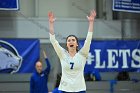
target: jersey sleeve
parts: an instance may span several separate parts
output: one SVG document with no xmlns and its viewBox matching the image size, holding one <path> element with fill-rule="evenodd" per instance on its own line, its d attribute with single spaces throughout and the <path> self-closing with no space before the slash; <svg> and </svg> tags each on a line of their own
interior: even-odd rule
<svg viewBox="0 0 140 93">
<path fill-rule="evenodd" d="M 55 35 L 50 34 L 50 39 L 51 43 L 53 46 L 57 54 L 60 59 L 63 57 L 64 51 L 63 53 L 64 50 L 59 44 L 57 40 L 55 39 Z"/>
<path fill-rule="evenodd" d="M 93 32 L 88 32 L 84 45 L 79 52 L 81 54 L 86 57 L 88 57 L 89 49 L 90 51 L 90 46 L 92 38 L 92 36 Z"/>
</svg>

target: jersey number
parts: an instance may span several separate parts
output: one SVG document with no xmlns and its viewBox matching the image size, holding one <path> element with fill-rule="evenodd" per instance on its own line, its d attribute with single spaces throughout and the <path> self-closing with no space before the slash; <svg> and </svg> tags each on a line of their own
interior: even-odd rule
<svg viewBox="0 0 140 93">
<path fill-rule="evenodd" d="M 74 65 L 74 63 L 70 62 L 71 67 L 69 68 L 72 69 L 73 69 Z"/>
</svg>

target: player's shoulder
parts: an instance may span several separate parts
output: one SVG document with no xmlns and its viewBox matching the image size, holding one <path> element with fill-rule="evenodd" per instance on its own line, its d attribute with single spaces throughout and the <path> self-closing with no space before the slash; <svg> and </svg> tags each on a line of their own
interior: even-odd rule
<svg viewBox="0 0 140 93">
<path fill-rule="evenodd" d="M 79 50 L 77 54 L 78 58 L 80 59 L 83 60 L 81 58 L 86 58 L 86 55 Z M 80 58 L 79 58 L 79 57 L 80 57 Z"/>
</svg>

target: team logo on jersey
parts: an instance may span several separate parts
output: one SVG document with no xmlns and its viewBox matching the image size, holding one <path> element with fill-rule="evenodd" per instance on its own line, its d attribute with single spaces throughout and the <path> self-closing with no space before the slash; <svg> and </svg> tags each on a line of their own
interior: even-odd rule
<svg viewBox="0 0 140 93">
<path fill-rule="evenodd" d="M 14 73 L 18 71 L 21 66 L 22 60 L 22 58 L 19 54 L 15 47 L 11 44 L 5 41 L 1 40 L 0 41 L 0 72 L 3 73 Z"/>
</svg>

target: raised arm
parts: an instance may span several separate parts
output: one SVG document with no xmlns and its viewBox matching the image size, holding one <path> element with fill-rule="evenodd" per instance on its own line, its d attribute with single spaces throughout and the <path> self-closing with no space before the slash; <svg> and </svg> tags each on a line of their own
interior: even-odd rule
<svg viewBox="0 0 140 93">
<path fill-rule="evenodd" d="M 54 29 L 54 23 L 56 18 L 55 18 L 53 13 L 51 12 L 48 13 L 49 23 L 49 28 L 50 36 L 50 40 L 56 52 L 60 59 L 61 58 L 63 57 L 63 51 L 64 49 L 60 46 L 58 42 L 55 38 Z"/>
<path fill-rule="evenodd" d="M 95 10 L 93 10 L 91 11 L 89 16 L 87 16 L 87 18 L 89 22 L 89 27 L 87 36 L 83 47 L 81 48 L 80 53 L 86 57 L 88 56 L 89 51 L 92 38 L 93 30 L 94 20 L 96 16 L 96 14 Z"/>
<path fill-rule="evenodd" d="M 54 16 L 53 12 L 49 12 L 48 14 L 49 22 L 49 28 L 50 34 L 54 35 L 54 23 L 56 18 Z"/>
<path fill-rule="evenodd" d="M 93 10 L 91 11 L 89 16 L 87 16 L 87 18 L 89 22 L 89 27 L 88 32 L 93 32 L 94 18 L 95 20 L 96 14 L 95 10 Z"/>
<path fill-rule="evenodd" d="M 47 75 L 49 74 L 51 66 L 50 67 L 50 63 L 46 54 L 44 50 L 43 51 L 43 55 L 45 59 L 47 66 L 48 67 L 44 70 Z"/>
</svg>

